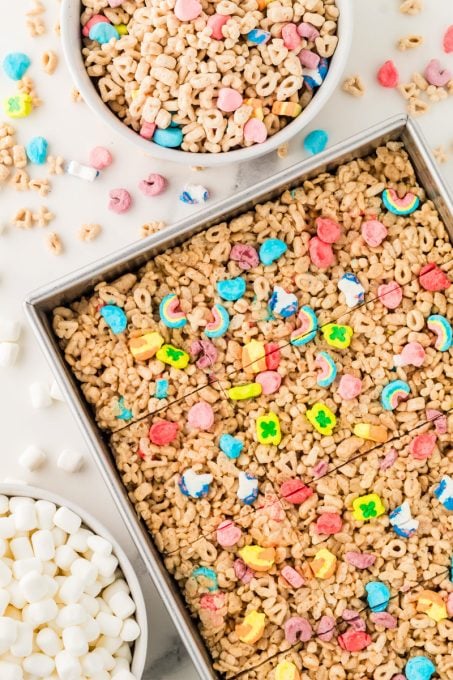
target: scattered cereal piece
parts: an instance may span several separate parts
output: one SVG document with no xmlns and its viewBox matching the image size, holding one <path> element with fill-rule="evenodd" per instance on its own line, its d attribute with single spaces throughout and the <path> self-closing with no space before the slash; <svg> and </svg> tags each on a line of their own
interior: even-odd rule
<svg viewBox="0 0 453 680">
<path fill-rule="evenodd" d="M 164 339 L 158 332 L 150 332 L 137 337 L 131 338 L 129 341 L 129 350 L 136 360 L 145 361 L 153 357 L 162 346 L 164 343 Z"/>
<path fill-rule="evenodd" d="M 435 665 L 426 656 L 420 655 L 409 659 L 404 670 L 405 676 L 407 680 L 429 680 L 436 671 Z"/>
<path fill-rule="evenodd" d="M 345 558 L 348 563 L 357 568 L 362 569 L 366 569 L 374 564 L 376 560 L 376 556 L 368 553 L 364 553 L 351 551 L 345 552 Z"/>
<path fill-rule="evenodd" d="M 388 88 L 393 88 L 397 87 L 399 80 L 399 74 L 393 61 L 392 60 L 388 60 L 380 67 L 377 74 L 377 78 L 379 82 L 383 87 Z"/>
<path fill-rule="evenodd" d="M 21 331 L 21 326 L 19 322 L 12 320 L 0 318 L 0 342 L 15 342 L 19 339 Z"/>
<path fill-rule="evenodd" d="M 414 15 L 418 14 L 422 9 L 422 0 L 404 0 L 400 6 L 400 12 L 405 14 Z"/>
<path fill-rule="evenodd" d="M 300 573 L 290 566 L 286 565 L 280 572 L 282 577 L 292 588 L 296 589 L 300 588 L 304 584 L 304 580 Z"/>
<path fill-rule="evenodd" d="M 64 172 L 63 163 L 64 165 L 64 159 L 59 156 L 56 157 L 48 155 L 47 159 L 47 163 L 49 167 L 49 175 L 62 175 Z"/>
<path fill-rule="evenodd" d="M 443 352 L 448 351 L 453 344 L 453 330 L 451 325 L 447 319 L 441 315 L 431 315 L 427 320 L 427 326 L 429 330 L 436 334 L 436 339 L 435 346 L 437 350 Z"/>
<path fill-rule="evenodd" d="M 126 189 L 122 188 L 114 189 L 109 192 L 110 200 L 108 204 L 108 208 L 114 212 L 121 214 L 128 211 L 132 204 L 132 198 L 130 194 Z M 96 174 L 99 173 L 95 170 Z"/>
<path fill-rule="evenodd" d="M 297 317 L 301 324 L 301 326 L 291 333 L 291 344 L 298 346 L 304 345 L 314 339 L 317 333 L 318 323 L 316 315 L 312 308 L 306 305 L 299 310 Z"/>
<path fill-rule="evenodd" d="M 40 37 L 45 33 L 46 29 L 44 22 L 40 17 L 33 17 L 27 21 L 26 24 L 27 27 L 32 38 L 33 37 Z"/>
<path fill-rule="evenodd" d="M 274 412 L 270 412 L 258 417 L 256 421 L 256 433 L 258 441 L 262 444 L 277 445 L 280 443 L 282 437 L 281 433 L 279 417 Z"/>
<path fill-rule="evenodd" d="M 285 143 L 278 147 L 277 152 L 278 157 L 282 159 L 286 158 L 288 155 L 289 149 L 289 145 Z"/>
<path fill-rule="evenodd" d="M 419 521 L 414 519 L 413 519 L 411 511 L 409 501 L 404 501 L 401 505 L 394 509 L 389 515 L 389 520 L 395 532 L 401 537 L 408 538 L 413 535 L 419 526 Z"/>
<path fill-rule="evenodd" d="M 142 193 L 147 196 L 151 197 L 159 195 L 164 192 L 167 187 L 167 179 L 158 173 L 151 174 L 145 179 L 139 182 L 139 188 Z"/>
<path fill-rule="evenodd" d="M 314 428 L 321 434 L 325 436 L 331 436 L 336 425 L 336 417 L 330 409 L 325 405 L 319 402 L 314 404 L 312 408 L 307 410 L 305 415 Z"/>
<path fill-rule="evenodd" d="M 78 233 L 79 239 L 83 241 L 91 241 L 97 238 L 101 232 L 101 226 L 98 224 L 83 224 Z"/>
<path fill-rule="evenodd" d="M 336 568 L 337 557 L 326 548 L 318 550 L 310 564 L 311 569 L 315 577 L 322 579 L 327 579 L 334 575 Z"/>
<path fill-rule="evenodd" d="M 289 661 L 284 660 L 278 663 L 275 669 L 275 680 L 300 680 L 300 673 L 295 664 Z"/>
<path fill-rule="evenodd" d="M 364 295 L 365 291 L 357 276 L 351 272 L 346 272 L 341 277 L 338 284 L 339 290 L 344 294 L 346 305 L 350 308 L 352 308 L 364 301 Z"/>
<path fill-rule="evenodd" d="M 408 399 L 411 390 L 409 385 L 407 382 L 400 380 L 394 380 L 383 387 L 380 398 L 383 409 L 390 411 L 396 409 L 400 402 Z"/>
<path fill-rule="evenodd" d="M 417 117 L 426 113 L 430 108 L 428 103 L 417 97 L 411 97 L 408 102 L 407 110 L 409 114 L 413 116 L 413 117 Z"/>
<path fill-rule="evenodd" d="M 165 296 L 160 303 L 159 310 L 160 319 L 165 326 L 172 329 L 178 329 L 184 327 L 187 323 L 187 317 L 181 309 L 179 299 L 174 292 Z"/>
<path fill-rule="evenodd" d="M 400 198 L 395 190 L 390 188 L 391 189 L 385 189 L 382 194 L 382 200 L 387 210 L 396 215 L 403 216 L 410 215 L 418 209 L 421 200 L 414 194 L 408 191 L 403 198 Z"/>
<path fill-rule="evenodd" d="M 388 232 L 384 224 L 377 220 L 369 220 L 362 223 L 361 231 L 364 241 L 371 247 L 378 247 L 383 241 L 387 236 Z"/>
<path fill-rule="evenodd" d="M 451 284 L 449 277 L 434 263 L 428 263 L 420 269 L 419 278 L 419 282 L 422 288 L 431 292 L 437 292 L 447 290 Z"/>
<path fill-rule="evenodd" d="M 210 489 L 210 485 L 213 479 L 212 474 L 197 474 L 191 467 L 183 473 L 178 482 L 179 488 L 183 495 L 195 498 L 200 498 L 207 495 Z"/>
<path fill-rule="evenodd" d="M 69 449 L 64 449 L 60 454 L 57 460 L 57 467 L 62 470 L 69 473 L 74 473 L 80 470 L 84 463 L 84 456 L 80 452 Z"/>
<path fill-rule="evenodd" d="M 188 423 L 190 427 L 198 430 L 205 431 L 209 431 L 214 423 L 214 412 L 211 405 L 205 401 L 200 401 L 192 406 L 189 410 L 187 416 Z"/>
<path fill-rule="evenodd" d="M 319 516 L 316 522 L 316 530 L 318 534 L 333 535 L 340 532 L 343 524 L 341 516 L 337 513 L 329 512 L 325 512 Z"/>
<path fill-rule="evenodd" d="M 255 610 L 253 610 L 247 614 L 241 624 L 236 625 L 235 630 L 236 634 L 241 642 L 251 645 L 253 645 L 264 635 L 266 617 L 264 613 L 260 613 Z"/>
<path fill-rule="evenodd" d="M 317 383 L 319 386 L 324 388 L 330 386 L 335 379 L 337 374 L 337 368 L 334 359 L 326 352 L 322 351 L 316 355 L 315 364 L 321 369 L 317 376 Z"/>
<path fill-rule="evenodd" d="M 385 514 L 385 508 L 381 499 L 377 494 L 373 493 L 356 498 L 353 502 L 353 514 L 355 520 L 362 521 L 367 521 Z"/>
<path fill-rule="evenodd" d="M 446 604 L 442 597 L 436 592 L 429 590 L 421 590 L 417 595 L 417 609 L 419 612 L 426 613 L 430 618 L 438 623 L 444 619 L 448 618 L 448 614 Z"/>
<path fill-rule="evenodd" d="M 266 266 L 270 265 L 281 257 L 287 250 L 287 245 L 282 240 L 270 238 L 265 240 L 260 247 L 259 252 L 259 258 L 262 264 L 266 265 Z"/>
<path fill-rule="evenodd" d="M 426 353 L 424 348 L 419 342 L 410 342 L 404 346 L 400 354 L 393 356 L 393 362 L 396 367 L 402 367 L 410 365 L 417 367 L 421 367 L 425 361 Z"/>
<path fill-rule="evenodd" d="M 100 309 L 100 314 L 103 318 L 110 329 L 114 334 L 121 334 L 127 327 L 127 317 L 123 309 L 118 306 L 113 304 L 105 305 Z"/>
<path fill-rule="evenodd" d="M 344 349 L 349 347 L 353 334 L 353 329 L 349 326 L 330 323 L 322 326 L 321 328 L 324 338 L 329 345 L 338 349 Z"/>
<path fill-rule="evenodd" d="M 47 246 L 54 255 L 60 255 L 63 251 L 63 246 L 60 236 L 55 232 L 51 232 L 47 235 L 46 240 Z"/>
<path fill-rule="evenodd" d="M 350 400 L 355 398 L 361 393 L 362 387 L 362 380 L 352 375 L 348 374 L 344 374 L 340 379 L 338 387 L 338 392 L 341 398 L 345 400 Z"/>
<path fill-rule="evenodd" d="M 366 440 L 373 441 L 379 443 L 385 443 L 388 439 L 388 430 L 384 426 L 378 425 L 371 425 L 367 423 L 357 423 L 354 427 L 353 431 L 354 435 L 358 437 Z"/>
<path fill-rule="evenodd" d="M 433 149 L 433 155 L 436 160 L 439 164 L 443 164 L 447 162 L 448 160 L 448 156 L 443 146 L 439 146 Z"/>
<path fill-rule="evenodd" d="M 372 642 L 372 638 L 368 633 L 361 631 L 355 631 L 351 629 L 338 636 L 338 641 L 341 648 L 350 652 L 358 652 L 368 647 Z"/>
<path fill-rule="evenodd" d="M 42 165 L 46 163 L 48 150 L 48 143 L 46 139 L 42 137 L 38 136 L 30 140 L 26 147 L 26 153 L 28 158 L 30 162 L 35 164 Z"/>
<path fill-rule="evenodd" d="M 219 446 L 222 451 L 228 458 L 233 459 L 237 459 L 243 450 L 244 444 L 240 439 L 229 434 L 222 434 L 219 441 Z"/>
<path fill-rule="evenodd" d="M 395 281 L 393 281 L 386 284 L 382 284 L 379 286 L 377 291 L 380 302 L 388 309 L 396 309 L 401 303 L 403 296 L 403 291 L 400 285 Z"/>
<path fill-rule="evenodd" d="M 216 303 L 211 310 L 212 320 L 207 323 L 204 330 L 204 334 L 209 338 L 215 338 L 222 337 L 227 331 L 229 327 L 230 321 L 229 313 L 223 305 Z"/>
<path fill-rule="evenodd" d="M 275 286 L 271 296 L 268 302 L 268 306 L 271 312 L 279 315 L 284 318 L 288 318 L 297 312 L 298 306 L 298 301 L 297 296 L 292 293 L 289 293 L 279 286 Z"/>
<path fill-rule="evenodd" d="M 42 55 L 41 60 L 41 64 L 43 69 L 47 74 L 52 75 L 55 71 L 58 65 L 58 58 L 56 54 L 51 50 L 46 50 Z"/>
<path fill-rule="evenodd" d="M 261 572 L 265 572 L 270 570 L 275 562 L 275 551 L 274 547 L 264 548 L 258 545 L 249 545 L 239 550 L 238 554 L 245 564 L 255 571 Z"/>
<path fill-rule="evenodd" d="M 21 80 L 30 66 L 31 62 L 30 58 L 26 54 L 18 52 L 7 54 L 3 61 L 3 69 L 6 75 L 11 79 L 15 81 Z"/>
<path fill-rule="evenodd" d="M 330 218 L 326 217 L 318 217 L 315 222 L 317 233 L 318 238 L 325 243 L 331 244 L 336 243 L 340 239 L 341 235 L 341 226 L 334 220 Z"/>
<path fill-rule="evenodd" d="M 157 359 L 162 362 L 169 365 L 179 369 L 185 369 L 189 363 L 190 355 L 183 350 L 179 349 L 172 345 L 168 344 L 163 344 L 159 349 L 156 354 Z"/>
<path fill-rule="evenodd" d="M 89 162 L 92 167 L 99 171 L 104 169 L 108 167 L 112 164 L 113 160 L 112 156 L 109 150 L 105 147 L 97 146 L 90 151 L 89 158 Z"/>
<path fill-rule="evenodd" d="M 10 367 L 14 365 L 16 361 L 19 351 L 19 345 L 16 343 L 12 343 L 0 342 L 0 367 L 3 368 Z"/>
<path fill-rule="evenodd" d="M 367 593 L 367 603 L 372 612 L 382 612 L 387 609 L 390 599 L 390 590 L 387 585 L 379 581 L 371 581 L 364 586 Z"/>
<path fill-rule="evenodd" d="M 397 46 L 400 51 L 405 51 L 409 49 L 413 49 L 419 47 L 424 43 L 424 39 L 422 35 L 411 34 L 399 39 Z"/>
<path fill-rule="evenodd" d="M 230 251 L 230 260 L 237 262 L 239 267 L 245 271 L 258 266 L 260 259 L 256 250 L 252 246 L 243 244 L 235 244 Z"/>
<path fill-rule="evenodd" d="M 250 505 L 254 503 L 258 496 L 259 489 L 258 488 L 259 484 L 257 479 L 251 474 L 241 471 L 239 474 L 239 481 L 237 493 L 237 498 L 247 505 Z"/>
<path fill-rule="evenodd" d="M 246 280 L 242 277 L 235 277 L 237 278 L 228 279 L 217 281 L 216 286 L 217 291 L 221 298 L 228 301 L 235 301 L 243 297 L 245 293 L 246 289 Z"/>
<path fill-rule="evenodd" d="M 280 375 L 277 371 L 265 371 L 260 373 L 256 377 L 256 383 L 260 384 L 262 388 L 262 394 L 268 395 L 276 393 L 279 389 L 281 385 L 282 379 Z"/>
<path fill-rule="evenodd" d="M 166 226 L 164 222 L 160 221 L 152 221 L 141 226 L 141 237 L 146 238 L 152 235 Z"/>
<path fill-rule="evenodd" d="M 313 130 L 304 138 L 303 143 L 304 149 L 309 153 L 313 155 L 320 153 L 326 148 L 329 138 L 328 133 L 323 130 Z"/>
<path fill-rule="evenodd" d="M 344 81 L 342 87 L 343 91 L 355 97 L 362 97 L 365 93 L 365 86 L 360 76 L 356 75 L 348 78 Z"/>
<path fill-rule="evenodd" d="M 33 107 L 32 99 L 30 95 L 21 93 L 10 97 L 4 100 L 4 111 L 7 116 L 14 119 L 26 117 L 31 114 Z"/>
<path fill-rule="evenodd" d="M 433 85 L 437 87 L 443 87 L 447 85 L 452 78 L 453 74 L 450 70 L 442 68 L 440 61 L 436 59 L 432 59 L 428 64 L 424 72 L 424 76 L 430 85 Z"/>
<path fill-rule="evenodd" d="M 279 490 L 281 498 L 295 505 L 300 505 L 311 496 L 313 495 L 313 490 L 298 479 L 289 479 L 282 483 Z"/>
<path fill-rule="evenodd" d="M 228 520 L 220 523 L 216 531 L 216 537 L 219 544 L 223 547 L 232 547 L 237 544 L 240 540 L 242 536 L 242 532 L 240 527 L 237 526 L 232 522 Z"/>
<path fill-rule="evenodd" d="M 452 25 L 447 28 L 447 29 L 444 35 L 443 42 L 443 46 L 444 52 L 448 54 L 449 53 L 453 52 L 453 25 Z"/>
<path fill-rule="evenodd" d="M 21 467 L 31 472 L 33 472 L 37 470 L 43 466 L 47 459 L 46 454 L 40 449 L 33 445 L 29 445 L 23 452 L 20 456 L 18 461 Z"/>
<path fill-rule="evenodd" d="M 309 240 L 309 254 L 311 262 L 320 269 L 326 269 L 334 264 L 335 258 L 331 244 L 323 242 L 317 235 Z"/>
</svg>

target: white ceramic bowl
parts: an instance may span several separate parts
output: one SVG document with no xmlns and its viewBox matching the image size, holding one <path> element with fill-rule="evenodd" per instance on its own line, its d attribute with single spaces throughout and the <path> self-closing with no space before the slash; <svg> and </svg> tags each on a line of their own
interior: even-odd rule
<svg viewBox="0 0 453 680">
<path fill-rule="evenodd" d="M 249 160 L 268 153 L 282 145 L 308 125 L 317 116 L 328 100 L 339 83 L 345 67 L 352 40 L 352 0 L 335 0 L 340 12 L 338 28 L 339 39 L 336 51 L 331 59 L 327 76 L 311 101 L 299 116 L 280 131 L 267 139 L 264 143 L 218 154 L 206 153 L 193 153 L 163 147 L 144 139 L 137 133 L 123 123 L 103 102 L 94 84 L 86 72 L 81 53 L 80 0 L 62 0 L 61 31 L 65 58 L 75 85 L 88 105 L 104 122 L 132 144 L 151 157 L 190 165 L 213 166 Z"/>
<path fill-rule="evenodd" d="M 136 606 L 136 611 L 134 615 L 141 630 L 141 634 L 134 644 L 132 651 L 131 671 L 137 680 L 141 680 L 145 666 L 147 650 L 148 632 L 147 618 L 145 602 L 139 581 L 129 560 L 120 545 L 98 520 L 85 510 L 75 504 L 57 495 L 42 489 L 25 484 L 18 484 L 0 483 L 0 495 L 11 497 L 27 497 L 37 500 L 44 500 L 52 502 L 59 506 L 65 506 L 80 516 L 85 527 L 91 530 L 111 543 L 113 547 L 113 554 L 118 558 L 119 566 L 130 589 L 131 596 Z"/>
</svg>

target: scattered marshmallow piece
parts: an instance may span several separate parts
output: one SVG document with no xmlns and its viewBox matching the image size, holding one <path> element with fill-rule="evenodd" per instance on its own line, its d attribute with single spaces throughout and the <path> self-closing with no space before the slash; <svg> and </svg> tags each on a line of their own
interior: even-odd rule
<svg viewBox="0 0 453 680">
<path fill-rule="evenodd" d="M 121 591 L 114 594 L 110 599 L 109 604 L 112 611 L 115 615 L 122 619 L 126 619 L 132 615 L 135 611 L 135 604 L 131 597 L 126 593 Z"/>
<path fill-rule="evenodd" d="M 14 365 L 16 361 L 18 355 L 19 349 L 19 345 L 16 343 L 8 343 L 0 342 L 0 367 L 3 368 L 9 367 Z"/>
<path fill-rule="evenodd" d="M 124 622 L 120 634 L 121 638 L 126 642 L 133 642 L 139 637 L 140 633 L 140 628 L 137 622 L 133 619 L 128 618 Z"/>
<path fill-rule="evenodd" d="M 47 384 L 42 382 L 35 382 L 30 385 L 29 389 L 32 406 L 35 409 L 40 409 L 49 407 L 52 403 L 49 388 Z"/>
<path fill-rule="evenodd" d="M 66 167 L 66 172 L 71 175 L 88 181 L 92 182 L 96 179 L 100 172 L 94 168 L 81 164 L 75 161 L 69 161 Z"/>
<path fill-rule="evenodd" d="M 47 457 L 45 453 L 40 449 L 33 445 L 28 446 L 19 457 L 19 463 L 23 468 L 28 470 L 32 472 L 37 470 L 45 464 Z"/>
<path fill-rule="evenodd" d="M 74 473 L 80 470 L 83 465 L 84 460 L 84 456 L 80 453 L 76 451 L 69 449 L 64 449 L 59 456 L 57 462 L 57 466 L 66 472 L 70 473 Z"/>
<path fill-rule="evenodd" d="M 55 504 L 49 501 L 45 500 L 39 500 L 35 502 L 35 507 L 38 520 L 38 525 L 39 529 L 47 529 L 51 530 L 54 526 L 53 519 L 57 508 Z"/>
<path fill-rule="evenodd" d="M 23 667 L 26 672 L 33 676 L 36 676 L 40 678 L 46 678 L 51 675 L 55 667 L 55 662 L 51 657 L 41 653 L 34 653 L 27 657 L 23 662 Z"/>
<path fill-rule="evenodd" d="M 110 542 L 103 538 L 99 536 L 94 535 L 87 538 L 87 545 L 94 553 L 98 553 L 106 556 L 112 554 L 112 546 Z"/>
<path fill-rule="evenodd" d="M 56 512 L 54 516 L 54 524 L 58 527 L 64 531 L 69 534 L 73 534 L 80 528 L 81 524 L 81 519 L 78 515 L 68 508 L 61 506 Z"/>
<path fill-rule="evenodd" d="M 53 380 L 50 387 L 50 394 L 51 398 L 57 401 L 65 401 L 65 399 L 56 380 Z"/>
<path fill-rule="evenodd" d="M 0 342 L 7 342 L 12 343 L 16 342 L 19 338 L 21 329 L 19 322 L 12 320 L 0 318 Z"/>
<path fill-rule="evenodd" d="M 61 651 L 63 646 L 61 641 L 58 635 L 53 629 L 49 628 L 42 628 L 36 636 L 35 640 L 37 645 L 43 652 L 49 656 L 54 657 Z"/>
</svg>

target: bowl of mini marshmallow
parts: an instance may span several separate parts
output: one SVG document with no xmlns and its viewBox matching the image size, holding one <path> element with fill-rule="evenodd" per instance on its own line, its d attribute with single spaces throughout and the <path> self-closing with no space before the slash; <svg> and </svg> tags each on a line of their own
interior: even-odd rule
<svg viewBox="0 0 453 680">
<path fill-rule="evenodd" d="M 132 566 L 121 547 L 99 522 L 84 510 L 58 496 L 27 485 L 2 483 L 0 489 L 0 680 L 22 680 L 41 678 L 60 680 L 78 680 L 82 678 L 95 678 L 101 680 L 141 680 L 145 665 L 147 644 L 147 621 L 144 597 Z"/>
<path fill-rule="evenodd" d="M 305 0 L 293 3 L 288 0 L 251 0 L 245 5 L 239 0 L 140 0 L 134 3 L 118 0 L 94 4 L 89 0 L 63 0 L 60 24 L 64 54 L 73 80 L 83 99 L 102 121 L 129 143 L 152 157 L 195 166 L 213 166 L 253 159 L 281 147 L 315 120 L 341 80 L 352 41 L 352 0 Z"/>
</svg>

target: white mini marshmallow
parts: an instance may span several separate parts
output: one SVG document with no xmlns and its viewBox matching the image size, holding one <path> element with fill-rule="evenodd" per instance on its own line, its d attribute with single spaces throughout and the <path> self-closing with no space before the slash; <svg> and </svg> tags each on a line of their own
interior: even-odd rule
<svg viewBox="0 0 453 680">
<path fill-rule="evenodd" d="M 80 517 L 75 513 L 69 509 L 65 507 L 60 507 L 56 512 L 54 518 L 54 522 L 56 526 L 60 528 L 68 534 L 72 534 L 76 532 L 80 527 L 82 522 Z"/>
<path fill-rule="evenodd" d="M 126 658 L 118 656 L 118 653 L 116 653 L 114 658 L 116 663 L 115 667 L 112 672 L 114 674 L 118 672 L 120 671 L 118 670 L 125 670 L 130 671 L 130 664 Z M 128 645 L 124 645 L 128 648 L 129 649 Z"/>
<path fill-rule="evenodd" d="M 109 541 L 104 538 L 99 536 L 94 535 L 89 537 L 87 543 L 89 548 L 95 553 L 107 556 L 112 553 L 112 545 Z"/>
<path fill-rule="evenodd" d="M 45 529 L 34 532 L 31 539 L 35 557 L 43 561 L 49 561 L 53 559 L 55 555 L 55 547 L 53 535 L 49 529 Z"/>
<path fill-rule="evenodd" d="M 121 646 L 123 642 L 120 637 L 101 636 L 97 643 L 97 649 L 103 649 L 113 656 Z M 107 670 L 111 670 L 111 668 L 107 668 Z"/>
<path fill-rule="evenodd" d="M 19 463 L 23 468 L 28 470 L 32 472 L 37 470 L 43 466 L 47 459 L 46 454 L 40 449 L 34 445 L 29 445 L 23 452 L 19 457 Z"/>
<path fill-rule="evenodd" d="M 66 165 L 66 172 L 71 175 L 84 180 L 92 182 L 96 179 L 99 174 L 99 171 L 89 166 L 84 165 L 76 161 L 70 160 Z"/>
<path fill-rule="evenodd" d="M 104 669 L 104 657 L 103 653 L 95 649 L 94 650 L 85 655 L 81 659 L 82 669 L 84 674 L 90 677 L 94 675 L 103 671 Z"/>
<path fill-rule="evenodd" d="M 123 669 L 121 669 L 117 672 L 113 671 L 112 679 L 117 680 L 136 680 L 136 678 L 130 671 Z"/>
<path fill-rule="evenodd" d="M 69 626 L 63 630 L 62 637 L 64 648 L 71 654 L 76 657 L 79 657 L 87 654 L 89 650 L 88 642 L 87 642 L 82 629 L 78 626 Z"/>
<path fill-rule="evenodd" d="M 35 508 L 33 503 L 26 502 L 25 499 L 20 499 L 24 501 L 16 504 L 12 517 L 17 531 L 20 532 L 25 532 L 33 530 L 37 527 L 37 520 Z"/>
<path fill-rule="evenodd" d="M 88 619 L 88 614 L 82 605 L 78 603 L 73 603 L 61 608 L 56 619 L 57 626 L 63 629 L 72 626 L 77 626 L 85 623 Z"/>
<path fill-rule="evenodd" d="M 45 599 L 38 602 L 27 605 L 23 610 L 23 619 L 36 627 L 53 620 L 58 615 L 58 607 L 56 603 L 53 599 Z"/>
<path fill-rule="evenodd" d="M 56 548 L 65 544 L 67 539 L 67 533 L 62 529 L 60 527 L 54 526 L 51 530 L 54 539 L 54 543 Z"/>
<path fill-rule="evenodd" d="M 3 616 L 4 613 L 11 600 L 11 595 L 9 591 L 9 590 L 1 588 L 0 591 L 0 616 Z"/>
<path fill-rule="evenodd" d="M 39 500 L 35 503 L 36 515 L 37 513 L 38 527 L 40 529 L 46 529 L 51 530 L 54 526 L 53 519 L 57 508 L 55 504 L 49 501 L 45 500 Z"/>
<path fill-rule="evenodd" d="M 116 651 L 115 656 L 116 659 L 124 658 L 128 663 L 130 665 L 132 658 L 131 648 L 129 644 L 125 643 L 123 643 L 120 648 Z"/>
<path fill-rule="evenodd" d="M 61 545 L 56 549 L 55 556 L 55 562 L 59 568 L 65 571 L 69 571 L 71 564 L 78 558 L 77 554 L 70 546 L 66 545 Z"/>
<path fill-rule="evenodd" d="M 35 382 L 29 385 L 29 390 L 32 407 L 35 409 L 41 409 L 49 407 L 53 403 L 50 394 L 49 387 L 46 383 L 40 382 Z"/>
<path fill-rule="evenodd" d="M 98 579 L 95 582 L 89 585 L 85 586 L 84 590 L 86 594 L 95 598 L 100 594 L 103 589 L 103 586 Z"/>
<path fill-rule="evenodd" d="M 125 620 L 121 629 L 120 636 L 123 641 L 128 642 L 132 642 L 139 638 L 140 632 L 140 628 L 137 622 L 133 619 L 130 618 Z"/>
<path fill-rule="evenodd" d="M 114 555 L 110 555 L 106 556 L 94 553 L 92 557 L 92 561 L 97 567 L 99 571 L 100 576 L 109 577 L 113 575 L 115 571 L 118 566 L 118 560 Z"/>
<path fill-rule="evenodd" d="M 13 573 L 9 567 L 5 562 L 3 558 L 0 562 L 0 588 L 5 588 L 11 583 Z"/>
<path fill-rule="evenodd" d="M 0 617 L 0 654 L 3 654 L 9 651 L 10 647 L 15 643 L 17 637 L 18 631 L 18 622 L 10 617 Z"/>
<path fill-rule="evenodd" d="M 58 591 L 59 587 L 54 575 L 50 575 L 46 573 L 45 569 L 47 565 L 55 563 L 45 563 L 43 566 L 44 570 L 43 577 L 46 580 L 48 588 L 48 597 L 54 598 Z"/>
<path fill-rule="evenodd" d="M 123 592 L 117 592 L 111 597 L 109 601 L 109 605 L 115 615 L 122 619 L 126 619 L 130 617 L 135 611 L 136 607 L 134 602 L 131 597 L 127 594 Z"/>
<path fill-rule="evenodd" d="M 89 643 L 96 641 L 99 637 L 101 633 L 100 632 L 99 624 L 97 622 L 93 617 L 88 617 L 87 621 L 81 625 L 82 630 L 86 640 Z"/>
<path fill-rule="evenodd" d="M 42 574 L 43 569 L 41 561 L 34 557 L 20 560 L 16 560 L 13 564 L 13 570 L 14 578 L 19 581 L 26 574 L 32 571 L 37 571 Z"/>
<path fill-rule="evenodd" d="M 23 596 L 28 603 L 38 602 L 48 597 L 49 591 L 49 585 L 46 577 L 35 571 L 33 571 L 24 575 L 20 581 L 20 585 Z"/>
<path fill-rule="evenodd" d="M 57 401 L 65 401 L 65 399 L 56 380 L 53 380 L 50 387 L 50 394 L 52 398 L 53 399 Z"/>
<path fill-rule="evenodd" d="M 65 579 L 59 591 L 59 598 L 64 604 L 68 604 L 77 603 L 80 599 L 84 590 L 84 584 L 83 580 L 76 576 L 71 576 Z"/>
<path fill-rule="evenodd" d="M 12 343 L 16 342 L 19 338 L 21 330 L 20 323 L 16 321 L 8 319 L 0 318 L 0 342 L 7 342 Z"/>
<path fill-rule="evenodd" d="M 9 499 L 8 497 L 4 495 L 0 495 L 0 515 L 2 515 L 6 514 L 9 510 Z"/>
<path fill-rule="evenodd" d="M 82 673 L 81 665 L 78 659 L 65 650 L 63 650 L 57 654 L 55 658 L 55 663 L 58 675 L 61 680 L 80 680 Z"/>
<path fill-rule="evenodd" d="M 57 574 L 58 568 L 54 561 L 51 561 L 43 563 L 43 574 L 44 574 L 52 578 Z"/>
<path fill-rule="evenodd" d="M 25 480 L 14 477 L 10 477 L 8 476 L 3 478 L 3 480 L 2 480 L 4 484 L 9 484 L 17 486 L 18 485 L 27 485 L 27 483 Z"/>
<path fill-rule="evenodd" d="M 16 529 L 14 521 L 12 517 L 8 516 L 9 517 L 0 517 L 0 538 L 9 539 L 15 537 L 16 533 Z"/>
<path fill-rule="evenodd" d="M 118 637 L 122 628 L 123 623 L 121 619 L 111 614 L 108 614 L 104 612 L 101 612 L 97 615 L 96 620 L 99 626 L 100 631 L 103 635 L 111 637 Z"/>
<path fill-rule="evenodd" d="M 23 665 L 24 670 L 31 675 L 36 676 L 39 678 L 48 678 L 55 668 L 55 663 L 53 659 L 44 654 L 38 653 L 34 653 L 24 660 Z"/>
<path fill-rule="evenodd" d="M 74 473 L 78 471 L 82 468 L 84 461 L 84 456 L 80 452 L 69 449 L 64 449 L 59 456 L 57 460 L 57 467 L 69 473 Z"/>
<path fill-rule="evenodd" d="M 16 664 L 0 660 L 0 676 L 2 680 L 23 680 L 23 672 L 21 666 Z"/>
<path fill-rule="evenodd" d="M 13 556 L 16 560 L 20 559 L 24 559 L 33 558 L 34 555 L 31 543 L 28 537 L 23 536 L 18 538 L 12 539 L 10 542 L 10 549 Z"/>
<path fill-rule="evenodd" d="M 16 343 L 0 343 L 0 368 L 5 368 L 13 366 L 16 362 L 19 351 L 19 345 Z"/>
<path fill-rule="evenodd" d="M 94 617 L 97 615 L 100 610 L 99 604 L 97 600 L 93 597 L 84 593 L 80 599 L 80 604 L 89 615 L 89 616 Z"/>
<path fill-rule="evenodd" d="M 33 646 L 33 627 L 31 624 L 23 622 L 17 622 L 17 634 L 16 639 L 10 650 L 12 655 L 16 657 L 27 657 L 32 654 Z"/>
<path fill-rule="evenodd" d="M 12 606 L 20 610 L 26 605 L 26 601 L 23 595 L 21 586 L 19 581 L 12 579 L 8 586 L 8 591 L 10 595 L 10 602 Z"/>
<path fill-rule="evenodd" d="M 6 540 L 2 538 L 0 538 L 0 557 L 3 557 L 8 551 L 8 544 Z"/>
<path fill-rule="evenodd" d="M 106 588 L 105 589 L 102 594 L 102 598 L 109 604 L 111 597 L 115 594 L 119 592 L 124 592 L 128 595 L 130 591 L 128 585 L 124 579 L 118 579 L 111 585 Z"/>
<path fill-rule="evenodd" d="M 91 531 L 84 528 L 80 528 L 77 532 L 73 533 L 68 539 L 67 544 L 74 549 L 77 553 L 84 553 L 89 550 L 88 543 L 88 538 L 94 534 Z"/>
<path fill-rule="evenodd" d="M 36 636 L 36 643 L 39 648 L 47 655 L 51 657 L 55 657 L 63 648 L 62 642 L 59 636 L 55 631 L 48 627 L 40 629 Z"/>
<path fill-rule="evenodd" d="M 107 671 L 111 671 L 115 666 L 115 660 L 111 653 L 106 649 L 103 643 L 107 639 L 104 637 L 102 637 L 96 649 L 101 653 L 103 658 L 104 668 Z"/>
<path fill-rule="evenodd" d="M 98 575 L 98 569 L 95 564 L 83 558 L 79 558 L 73 562 L 70 569 L 73 576 L 77 576 L 83 580 L 85 585 L 89 585 L 95 582 Z"/>
</svg>

